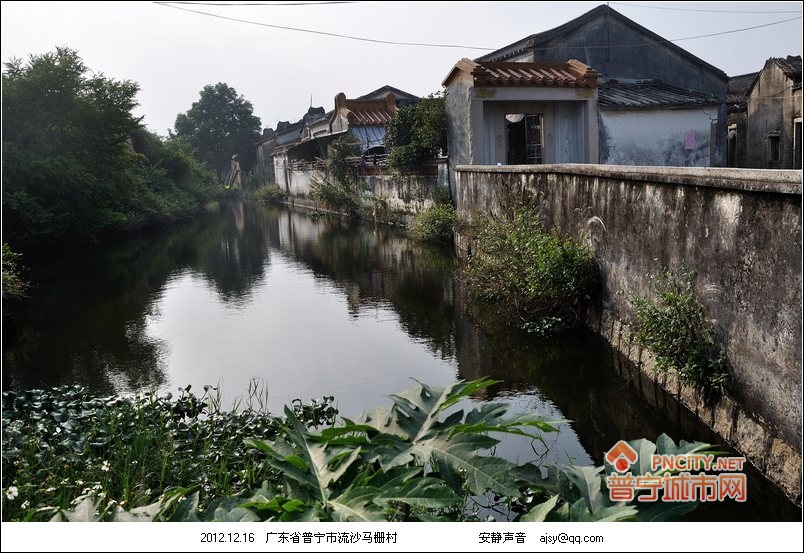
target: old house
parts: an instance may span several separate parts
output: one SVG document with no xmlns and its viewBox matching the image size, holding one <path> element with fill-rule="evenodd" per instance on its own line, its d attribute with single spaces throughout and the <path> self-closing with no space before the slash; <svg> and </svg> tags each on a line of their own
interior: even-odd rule
<svg viewBox="0 0 804 553">
<path fill-rule="evenodd" d="M 597 72 L 575 59 L 561 64 L 476 62 L 464 58 L 455 65 L 443 82 L 446 92 L 446 102 L 449 157 L 452 165 L 474 164 L 593 163 L 597 161 Z"/>
<path fill-rule="evenodd" d="M 605 5 L 601 5 L 583 15 L 556 28 L 524 38 L 476 60 L 480 65 L 492 62 L 561 63 L 573 58 L 599 72 L 598 109 L 598 158 L 590 162 L 608 164 L 687 166 L 724 166 L 726 159 L 726 98 L 728 78 L 725 73 Z"/>
<path fill-rule="evenodd" d="M 749 91 L 760 72 L 753 72 L 729 78 L 727 94 L 727 167 L 748 167 L 747 162 L 746 133 L 747 125 L 747 100 Z"/>
<path fill-rule="evenodd" d="M 345 94 L 341 92 L 335 98 L 335 108 L 330 120 L 330 132 L 334 134 L 348 131 L 360 141 L 362 153 L 385 153 L 385 139 L 387 127 L 398 110 L 395 97 L 392 92 L 388 92 L 380 99 L 347 99 Z"/>
<path fill-rule="evenodd" d="M 275 129 L 264 129 L 262 140 L 256 145 L 261 177 L 264 183 L 274 182 L 289 193 L 298 193 L 304 195 L 314 172 L 321 169 L 326 158 L 328 146 L 339 137 L 347 133 L 356 137 L 361 145 L 361 153 L 367 155 L 384 153 L 386 129 L 398 109 L 398 105 L 403 105 L 408 102 L 418 101 L 417 97 L 401 91 L 402 99 L 397 99 L 394 88 L 386 86 L 358 99 L 347 99 L 343 92 L 335 96 L 334 109 L 328 112 L 322 107 L 311 107 L 297 123 L 280 122 Z"/>
<path fill-rule="evenodd" d="M 747 102 L 746 135 L 747 167 L 754 168 L 787 169 L 802 169 L 802 109 L 801 78 L 802 60 L 801 56 L 788 56 L 784 58 L 772 58 L 767 61 L 748 91 Z"/>
</svg>

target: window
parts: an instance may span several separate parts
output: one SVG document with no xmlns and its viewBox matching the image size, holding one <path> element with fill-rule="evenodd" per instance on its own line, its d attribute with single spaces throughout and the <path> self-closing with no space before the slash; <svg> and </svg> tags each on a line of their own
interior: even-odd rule
<svg viewBox="0 0 804 553">
<path fill-rule="evenodd" d="M 779 162 L 781 159 L 781 148 L 780 133 L 777 131 L 770 131 L 768 134 L 768 144 L 769 148 L 768 157 L 769 162 Z"/>
</svg>

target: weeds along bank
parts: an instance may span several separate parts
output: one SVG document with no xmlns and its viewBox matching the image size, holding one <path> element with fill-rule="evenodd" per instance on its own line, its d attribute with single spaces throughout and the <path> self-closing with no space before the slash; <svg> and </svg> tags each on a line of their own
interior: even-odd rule
<svg viewBox="0 0 804 553">
<path fill-rule="evenodd" d="M 494 167 L 460 166 L 455 170 L 454 195 L 458 219 L 471 221 L 478 212 L 503 221 L 524 206 L 535 209 L 543 227 L 563 237 L 570 237 L 589 249 L 597 265 L 599 285 L 582 319 L 719 434 L 799 505 L 801 501 L 801 353 L 802 349 L 801 200 L 801 173 L 796 171 L 601 166 L 587 165 Z M 460 255 L 468 255 L 474 243 L 471 233 L 457 232 L 455 245 Z M 677 338 L 687 351 L 673 351 L 667 345 Z M 662 287 L 660 276 L 668 271 L 676 278 Z M 697 353 L 706 354 L 707 366 L 696 366 Z M 647 326 L 652 328 L 653 337 L 639 332 Z M 682 334 L 684 330 L 696 329 L 696 336 Z"/>
</svg>

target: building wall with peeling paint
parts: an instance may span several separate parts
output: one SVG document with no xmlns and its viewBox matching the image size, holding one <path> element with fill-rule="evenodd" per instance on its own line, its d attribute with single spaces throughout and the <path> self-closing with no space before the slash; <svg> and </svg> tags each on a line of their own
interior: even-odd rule
<svg viewBox="0 0 804 553">
<path fill-rule="evenodd" d="M 712 147 L 712 121 L 717 119 L 718 112 L 716 108 L 709 112 L 697 108 L 692 110 L 677 109 L 673 110 L 603 110 L 599 111 L 600 123 L 600 163 L 615 165 L 698 167 L 707 167 L 710 163 L 710 155 Z"/>
</svg>

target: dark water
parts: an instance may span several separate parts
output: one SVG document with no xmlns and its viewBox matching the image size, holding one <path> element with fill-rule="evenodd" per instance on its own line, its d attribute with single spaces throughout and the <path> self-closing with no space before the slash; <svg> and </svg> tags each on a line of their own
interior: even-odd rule
<svg viewBox="0 0 804 553">
<path fill-rule="evenodd" d="M 508 402 L 511 413 L 535 410 L 550 417 L 573 421 L 562 425 L 560 433 L 546 435 L 549 450 L 534 452 L 529 444 L 506 439 L 496 453 L 524 462 L 535 459 L 601 465 L 603 453 L 620 439 L 650 438 L 666 433 L 675 440 L 717 442 L 715 435 L 671 399 L 651 392 L 652 405 L 643 399 L 647 384 L 596 336 L 577 331 L 552 339 L 538 339 L 495 326 L 480 307 L 466 302 L 454 277 L 455 261 L 451 252 L 415 244 L 388 226 L 350 223 L 334 217 L 314 220 L 300 212 L 247 204 L 223 204 L 191 222 L 166 231 L 42 262 L 28 258 L 35 286 L 27 303 L 3 305 L 3 389 L 26 389 L 78 382 L 101 394 L 126 393 L 149 387 L 171 392 L 189 385 L 199 392 L 205 384 L 218 386 L 225 406 L 233 404 L 255 386 L 274 413 L 293 400 L 334 395 L 341 415 L 351 417 L 389 402 L 387 395 L 414 386 L 414 379 L 435 386 L 486 376 L 502 381 L 476 399 Z M 800 520 L 801 513 L 757 473 L 748 471 L 748 501 L 703 504 L 692 517 L 699 520 Z"/>
</svg>

